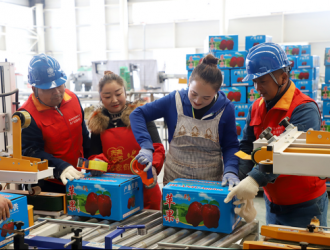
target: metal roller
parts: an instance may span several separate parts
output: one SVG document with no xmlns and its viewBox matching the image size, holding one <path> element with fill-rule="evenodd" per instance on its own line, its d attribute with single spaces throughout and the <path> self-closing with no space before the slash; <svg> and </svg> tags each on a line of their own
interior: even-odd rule
<svg viewBox="0 0 330 250">
<path fill-rule="evenodd" d="M 195 232 L 189 236 L 175 243 L 178 244 L 185 244 L 189 245 L 194 243 L 195 242 L 196 242 L 202 238 L 205 237 L 206 233 L 207 232 L 197 231 Z"/>
<path fill-rule="evenodd" d="M 70 233 L 66 235 L 60 238 L 64 239 L 71 239 L 72 236 L 74 236 L 74 233 Z M 85 222 L 92 223 L 98 223 L 98 220 L 94 218 L 88 220 Z M 87 232 L 88 230 L 89 232 L 91 228 L 83 228 L 81 234 L 83 234 Z"/>
<path fill-rule="evenodd" d="M 169 236 L 171 237 L 164 238 L 166 239 L 162 240 L 162 242 L 171 243 L 176 242 L 187 236 L 192 232 L 186 229 L 182 229 L 184 230 L 179 230 L 181 231 L 174 233 L 176 234 Z M 150 246 L 149 249 L 156 249 L 158 248 L 158 244 L 157 243 L 155 244 Z"/>
<path fill-rule="evenodd" d="M 12 115 L 13 119 L 13 121 L 15 121 L 15 117 L 17 119 L 15 116 L 17 116 L 21 121 L 21 128 L 27 128 L 31 123 L 31 118 L 30 114 L 26 111 L 18 111 L 16 112 Z"/>
<path fill-rule="evenodd" d="M 179 229 L 177 228 L 167 228 L 166 230 L 162 231 L 159 233 L 151 237 L 147 237 L 145 240 L 141 241 L 137 244 L 133 245 L 133 247 L 140 248 L 147 248 L 153 244 L 162 240 L 169 236 L 170 236 L 176 233 Z"/>
</svg>

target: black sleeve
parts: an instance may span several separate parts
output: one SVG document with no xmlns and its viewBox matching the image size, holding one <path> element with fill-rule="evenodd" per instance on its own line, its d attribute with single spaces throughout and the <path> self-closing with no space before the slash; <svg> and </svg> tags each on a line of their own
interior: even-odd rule
<svg viewBox="0 0 330 250">
<path fill-rule="evenodd" d="M 161 139 L 160 139 L 158 131 L 156 126 L 154 122 L 152 121 L 153 122 L 148 122 L 147 124 L 147 128 L 150 135 L 153 143 L 161 143 Z"/>
<path fill-rule="evenodd" d="M 91 137 L 91 142 L 90 146 L 91 145 L 90 149 L 89 153 L 90 151 L 90 156 L 95 155 L 97 155 L 103 153 L 102 143 L 101 141 L 100 134 L 93 134 L 92 132 Z"/>
</svg>

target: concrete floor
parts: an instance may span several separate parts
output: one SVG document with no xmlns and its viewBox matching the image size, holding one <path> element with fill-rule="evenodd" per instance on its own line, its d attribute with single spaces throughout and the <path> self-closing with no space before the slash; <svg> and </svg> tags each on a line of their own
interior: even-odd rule
<svg viewBox="0 0 330 250">
<path fill-rule="evenodd" d="M 266 211 L 265 208 L 265 204 L 262 191 L 260 191 L 258 195 L 254 200 L 254 204 L 257 211 L 257 215 L 256 219 L 259 220 L 259 227 L 261 227 L 261 225 L 266 225 L 266 219 L 265 215 Z M 162 183 L 164 171 L 164 166 L 161 172 L 158 177 L 158 182 L 161 189 L 162 190 L 163 185 Z M 328 217 L 327 215 L 328 220 L 327 221 L 329 227 L 330 225 L 330 203 L 328 206 Z"/>
</svg>

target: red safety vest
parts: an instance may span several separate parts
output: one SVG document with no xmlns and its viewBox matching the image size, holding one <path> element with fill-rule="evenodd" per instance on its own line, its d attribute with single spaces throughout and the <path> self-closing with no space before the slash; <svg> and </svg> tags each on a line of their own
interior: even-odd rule
<svg viewBox="0 0 330 250">
<path fill-rule="evenodd" d="M 63 116 L 54 108 L 43 105 L 37 99 L 34 94 L 31 94 L 28 99 L 19 110 L 26 110 L 32 116 L 42 133 L 44 142 L 44 151 L 64 161 L 69 163 L 76 168 L 78 158 L 83 156 L 83 144 L 82 127 L 83 117 L 79 101 L 75 94 L 66 89 L 60 106 L 60 110 Z M 61 183 L 60 181 L 52 179 L 52 182 Z"/>
<path fill-rule="evenodd" d="M 101 133 L 100 137 L 102 142 L 103 154 L 107 159 L 108 163 L 108 172 L 115 173 L 132 174 L 130 167 L 131 162 L 139 152 L 141 148 L 135 138 L 131 128 L 123 127 L 117 127 L 108 129 Z M 161 201 L 161 193 L 158 183 L 154 188 L 150 189 L 143 188 L 144 198 L 144 209 L 154 209 L 159 210 Z M 94 157 L 91 155 L 90 159 Z"/>
<path fill-rule="evenodd" d="M 303 94 L 300 90 L 296 88 L 292 81 L 291 85 L 287 91 L 272 109 L 267 112 L 265 103 L 263 98 L 259 98 L 253 103 L 250 126 L 254 126 L 254 133 L 256 138 L 258 138 L 262 131 L 268 127 L 272 128 L 272 134 L 278 136 L 284 131 L 284 127 L 278 125 L 280 121 L 286 117 L 291 118 L 292 113 L 296 107 L 304 103 L 313 102 L 317 105 L 314 100 Z M 286 175 L 280 175 L 273 184 L 269 183 L 264 189 L 266 195 L 269 200 L 275 204 L 280 205 L 290 205 L 302 203 L 316 198 L 322 195 L 326 190 L 325 180 L 322 180 L 317 177 Z"/>
</svg>

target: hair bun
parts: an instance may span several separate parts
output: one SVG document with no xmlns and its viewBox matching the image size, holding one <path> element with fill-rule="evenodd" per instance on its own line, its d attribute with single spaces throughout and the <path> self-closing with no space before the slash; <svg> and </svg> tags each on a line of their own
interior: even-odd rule
<svg viewBox="0 0 330 250">
<path fill-rule="evenodd" d="M 104 75 L 109 75 L 114 74 L 112 71 L 104 71 Z"/>
<path fill-rule="evenodd" d="M 215 57 L 211 54 L 208 54 L 208 55 L 204 57 L 202 63 L 206 64 L 210 66 L 214 66 L 216 67 L 218 63 L 218 61 L 219 59 Z"/>
</svg>

